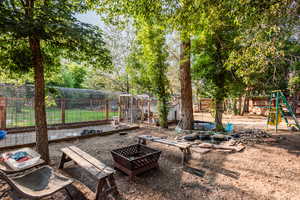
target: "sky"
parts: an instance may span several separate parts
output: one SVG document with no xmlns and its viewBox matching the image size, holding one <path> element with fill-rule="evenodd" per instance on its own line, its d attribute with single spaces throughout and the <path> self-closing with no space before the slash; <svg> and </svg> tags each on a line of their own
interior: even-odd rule
<svg viewBox="0 0 300 200">
<path fill-rule="evenodd" d="M 103 21 L 101 21 L 100 16 L 95 13 L 97 12 L 91 11 L 86 12 L 88 13 L 82 14 L 76 14 L 75 16 L 78 20 L 82 22 L 87 23 L 101 27 L 104 25 Z"/>
</svg>

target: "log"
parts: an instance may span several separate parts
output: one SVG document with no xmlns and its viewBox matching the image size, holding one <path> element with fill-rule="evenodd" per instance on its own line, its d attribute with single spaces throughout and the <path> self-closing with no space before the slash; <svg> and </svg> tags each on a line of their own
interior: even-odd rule
<svg viewBox="0 0 300 200">
<path fill-rule="evenodd" d="M 238 152 L 242 151 L 245 147 L 246 146 L 240 145 L 233 147 L 235 146 L 233 146 L 217 145 L 208 143 L 204 143 L 197 145 L 201 148 L 207 148 L 216 149 L 231 150 L 237 152 Z"/>
</svg>

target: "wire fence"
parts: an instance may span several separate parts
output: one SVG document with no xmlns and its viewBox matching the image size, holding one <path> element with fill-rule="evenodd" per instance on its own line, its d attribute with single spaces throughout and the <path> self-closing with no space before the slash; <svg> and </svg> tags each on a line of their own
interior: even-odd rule
<svg viewBox="0 0 300 200">
<path fill-rule="evenodd" d="M 73 123 L 95 121 L 112 119 L 114 116 L 118 116 L 118 100 L 110 99 L 73 99 L 47 99 L 46 107 L 47 123 L 48 125 Z M 34 98 L 20 98 L 2 97 L 0 100 L 0 128 L 12 128 L 33 126 L 35 125 Z"/>
</svg>

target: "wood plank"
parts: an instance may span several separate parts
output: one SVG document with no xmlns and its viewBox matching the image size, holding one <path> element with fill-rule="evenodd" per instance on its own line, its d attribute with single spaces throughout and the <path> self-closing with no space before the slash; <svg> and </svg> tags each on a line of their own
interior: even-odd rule
<svg viewBox="0 0 300 200">
<path fill-rule="evenodd" d="M 157 137 L 149 135 L 141 135 L 139 136 L 138 137 L 138 138 L 145 139 L 149 141 L 151 141 L 157 139 L 162 139 L 159 137 Z"/>
<path fill-rule="evenodd" d="M 211 149 L 207 148 L 191 148 L 191 151 L 194 152 L 198 153 L 203 154 L 207 153 L 211 151 Z"/>
<path fill-rule="evenodd" d="M 153 142 L 156 142 L 166 144 L 172 146 L 178 147 L 181 148 L 189 148 L 191 145 L 190 144 L 181 142 L 173 141 L 165 139 L 163 139 L 155 140 L 157 139 L 153 140 Z"/>
<path fill-rule="evenodd" d="M 92 175 L 96 177 L 97 179 L 101 179 L 108 175 L 105 173 L 101 173 L 101 171 L 96 167 L 86 160 L 72 150 L 67 147 L 60 150 L 63 152 L 70 158 L 74 161 L 81 167 Z"/>
<path fill-rule="evenodd" d="M 188 148 L 192 145 L 184 142 L 179 142 L 172 140 L 163 139 L 159 137 L 156 137 L 148 135 L 141 135 L 139 136 L 138 137 L 138 138 L 148 140 L 148 141 L 160 143 L 165 144 L 172 146 L 174 146 L 180 148 Z"/>
<path fill-rule="evenodd" d="M 216 149 L 229 150 L 238 152 L 243 150 L 246 147 L 242 145 L 236 146 L 231 146 L 223 145 L 219 145 L 207 143 L 201 143 L 203 144 L 199 144 L 198 147 L 202 148 L 206 148 L 207 150 L 207 148 Z"/>
<path fill-rule="evenodd" d="M 108 166 L 103 163 L 89 154 L 83 151 L 77 147 L 75 146 L 69 146 L 69 150 L 70 149 L 81 156 L 86 160 L 92 164 L 97 168 L 104 173 L 110 174 L 115 172 L 115 170 Z"/>
</svg>

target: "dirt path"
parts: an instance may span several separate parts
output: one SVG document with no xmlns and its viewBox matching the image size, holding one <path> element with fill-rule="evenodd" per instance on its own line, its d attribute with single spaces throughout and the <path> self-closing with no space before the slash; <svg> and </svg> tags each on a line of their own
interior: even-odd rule
<svg viewBox="0 0 300 200">
<path fill-rule="evenodd" d="M 281 130 L 272 136 L 280 141 L 279 142 L 248 146 L 243 152 L 237 153 L 212 152 L 202 156 L 196 155 L 197 159 L 192 159 L 190 167 L 198 169 L 201 173 L 197 175 L 182 167 L 180 162 L 181 154 L 176 148 L 169 147 L 158 144 L 150 143 L 149 146 L 162 150 L 162 154 L 159 162 L 160 166 L 160 170 L 153 170 L 141 175 L 136 178 L 135 182 L 129 183 L 126 175 L 118 171 L 115 176 L 122 199 L 135 200 L 177 200 L 224 199 L 260 199 L 300 199 L 300 134 Z M 164 131 L 154 128 L 144 128 L 129 132 L 128 135 L 120 136 L 118 134 L 107 136 L 50 145 L 52 162 L 57 166 L 61 154 L 58 149 L 70 145 L 75 145 L 112 167 L 112 159 L 110 153 L 112 149 L 135 143 L 135 136 L 142 134 L 149 134 L 157 136 L 161 136 L 176 137 L 175 131 L 170 130 Z M 234 123 L 237 128 L 251 127 L 256 128 L 263 128 L 266 118 L 251 116 L 242 117 L 230 118 L 230 122 Z M 95 183 L 85 174 L 80 171 L 74 169 L 73 173 L 92 188 L 95 187 Z M 61 194 L 56 194 L 55 199 L 67 199 Z M 227 116 L 224 121 L 228 120 Z"/>
</svg>

